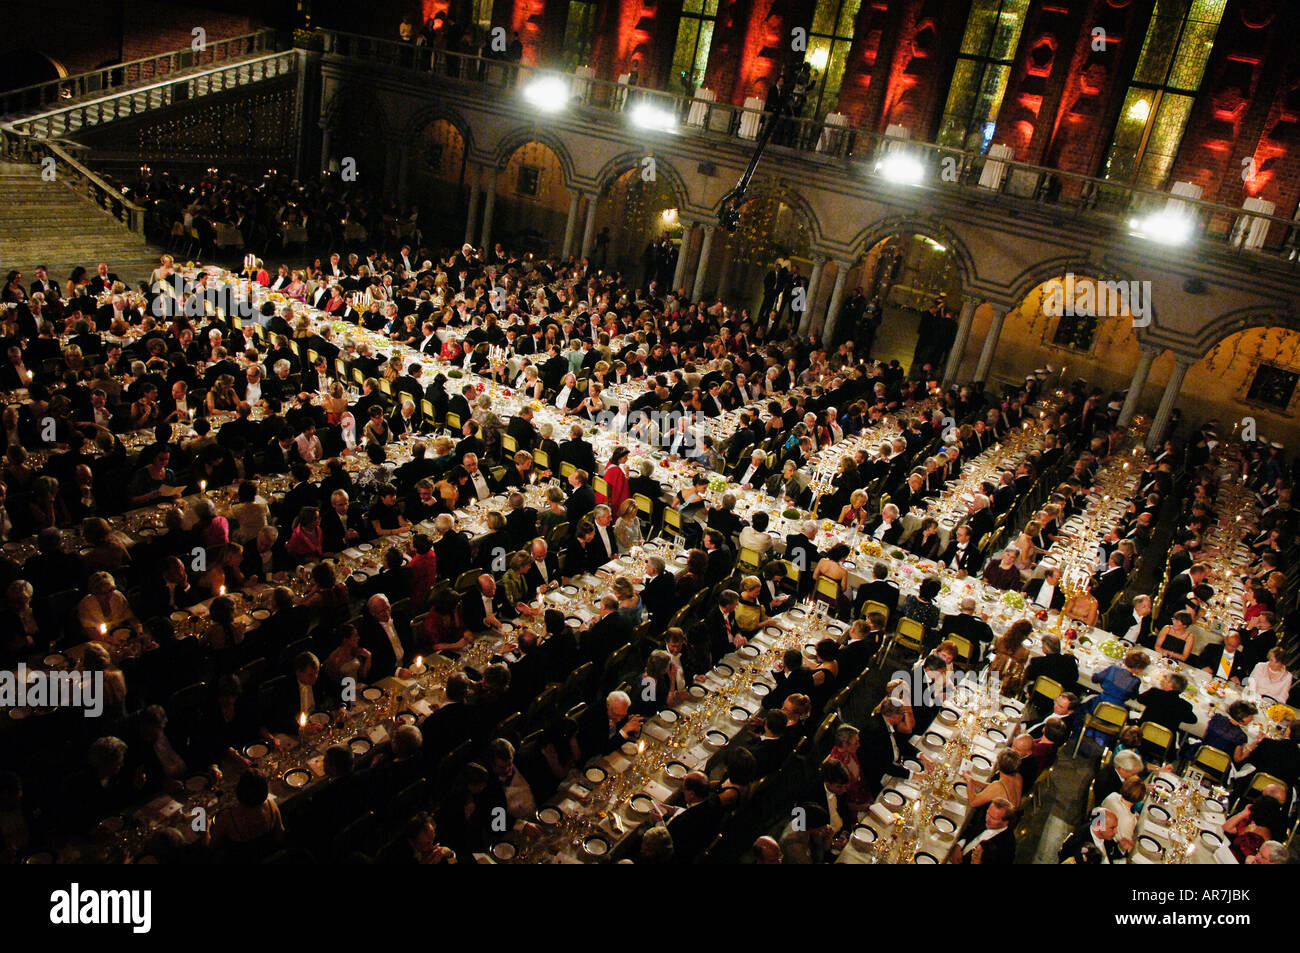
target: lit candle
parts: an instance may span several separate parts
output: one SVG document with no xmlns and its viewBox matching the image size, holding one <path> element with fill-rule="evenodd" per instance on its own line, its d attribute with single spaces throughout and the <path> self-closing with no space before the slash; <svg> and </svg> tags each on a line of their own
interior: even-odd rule
<svg viewBox="0 0 1300 953">
<path fill-rule="evenodd" d="M 226 586 L 222 585 L 218 587 L 218 596 L 224 596 L 226 593 Z"/>
<path fill-rule="evenodd" d="M 101 635 L 106 635 L 108 630 L 106 623 L 101 623 L 99 626 L 99 632 Z"/>
<path fill-rule="evenodd" d="M 206 480 L 199 480 L 200 493 L 205 493 L 206 489 Z"/>
<path fill-rule="evenodd" d="M 300 729 L 305 728 L 307 721 L 307 716 L 305 712 L 300 712 L 298 719 L 298 724 Z"/>
</svg>

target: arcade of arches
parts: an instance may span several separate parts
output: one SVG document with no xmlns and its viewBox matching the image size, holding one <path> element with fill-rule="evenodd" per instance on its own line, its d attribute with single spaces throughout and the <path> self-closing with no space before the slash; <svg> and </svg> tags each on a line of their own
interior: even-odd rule
<svg viewBox="0 0 1300 953">
<path fill-rule="evenodd" d="M 1157 406 L 1172 376 L 1184 374 L 1176 403 L 1191 417 L 1254 418 L 1260 428 L 1283 439 L 1300 431 L 1294 412 L 1300 381 L 1300 334 L 1283 328 L 1252 328 L 1228 335 L 1200 358 L 1155 348 L 1144 361 L 1141 333 L 1126 310 L 1087 320 L 1053 317 L 1044 309 L 1045 280 L 1013 305 L 964 297 L 960 256 L 930 232 L 899 227 L 848 261 L 815 247 L 813 224 L 799 198 L 785 187 L 758 189 L 742 208 L 740 228 L 732 235 L 714 226 L 713 212 L 689 211 L 690 199 L 670 175 L 646 176 L 637 162 L 624 163 L 594 190 L 577 185 L 552 146 L 531 139 L 516 146 L 494 172 L 490 163 L 474 162 L 461 131 L 447 119 L 428 123 L 417 136 L 405 189 L 408 199 L 433 211 L 459 207 L 467 241 L 498 241 L 534 251 L 559 250 L 590 254 L 596 267 L 617 269 L 647 279 L 646 247 L 665 236 L 678 248 L 673 284 L 696 295 L 719 296 L 735 307 L 756 308 L 763 294 L 763 274 L 782 258 L 808 282 L 809 332 L 844 341 L 852 330 L 835 327 L 833 310 L 856 288 L 881 305 L 884 320 L 873 345 L 872 357 L 909 364 L 916 345 L 919 314 L 942 297 L 953 319 L 970 310 L 970 325 L 946 371 L 950 380 L 1013 381 L 1028 368 L 1048 366 L 1058 375 L 1084 378 L 1111 392 L 1130 388 L 1136 367 L 1144 380 L 1133 405 L 1148 409 Z M 356 117 L 363 108 L 361 101 L 347 101 L 336 111 L 337 118 Z M 362 135 L 355 147 L 375 149 L 375 136 Z M 996 322 L 996 347 L 984 347 Z M 1078 276 L 1078 288 L 1094 279 Z"/>
</svg>

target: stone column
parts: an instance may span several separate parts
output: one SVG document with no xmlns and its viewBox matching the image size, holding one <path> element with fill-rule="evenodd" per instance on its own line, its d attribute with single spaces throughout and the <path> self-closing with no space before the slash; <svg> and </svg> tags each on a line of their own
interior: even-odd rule
<svg viewBox="0 0 1300 953">
<path fill-rule="evenodd" d="M 703 231 L 703 235 L 692 290 L 692 298 L 697 301 L 701 300 L 708 269 L 711 248 L 716 226 L 710 223 L 703 223 L 701 227 Z"/>
<path fill-rule="evenodd" d="M 991 324 L 985 340 L 978 362 L 974 380 L 980 383 L 986 382 L 1006 315 L 1006 310 L 995 307 Z"/>
<path fill-rule="evenodd" d="M 579 258 L 589 258 L 593 248 L 596 229 L 596 221 L 599 193 L 587 193 L 587 208 Z"/>
<path fill-rule="evenodd" d="M 959 318 L 957 333 L 950 352 L 944 372 L 942 383 L 945 388 L 955 382 L 958 371 L 970 333 L 974 313 L 978 306 L 979 300 L 971 296 L 967 296 L 964 300 Z"/>
<path fill-rule="evenodd" d="M 576 232 L 581 198 L 581 193 L 575 190 L 571 190 L 569 208 L 562 248 L 562 258 L 567 258 L 573 253 L 573 244 Z"/>
<path fill-rule="evenodd" d="M 825 264 L 828 259 L 824 256 L 818 255 L 813 257 L 813 266 L 809 278 L 804 310 L 801 315 L 797 329 L 798 336 L 802 338 L 808 333 L 812 322 L 814 309 Z"/>
<path fill-rule="evenodd" d="M 1187 371 L 1197 359 L 1184 355 L 1175 354 L 1175 367 L 1167 383 L 1147 437 L 1146 445 L 1149 450 L 1154 450 L 1162 441 L 1181 389 Z"/>
<path fill-rule="evenodd" d="M 687 221 L 683 229 L 683 234 L 679 250 L 671 289 L 659 289 L 661 295 L 668 291 L 675 291 L 681 288 L 684 283 L 691 243 L 696 223 Z"/>
<path fill-rule="evenodd" d="M 494 167 L 487 171 L 486 182 L 484 187 L 486 195 L 484 207 L 481 237 L 478 247 L 486 249 L 490 247 L 492 221 L 496 194 L 497 171 Z"/>
<path fill-rule="evenodd" d="M 474 166 L 469 166 L 471 179 L 469 195 L 467 219 L 464 242 L 472 245 L 476 231 L 480 190 L 478 169 Z"/>
<path fill-rule="evenodd" d="M 835 329 L 841 308 L 844 289 L 852 262 L 841 260 L 836 260 L 837 271 L 830 300 L 828 306 L 822 336 L 822 343 L 824 348 L 829 348 L 834 340 Z"/>
<path fill-rule="evenodd" d="M 328 170 L 330 166 L 331 134 L 328 125 L 323 122 L 321 124 L 321 142 L 320 171 Z"/>
<path fill-rule="evenodd" d="M 405 144 L 400 147 L 399 156 L 397 193 L 399 206 L 405 205 L 407 201 L 407 196 L 409 176 L 410 152 L 410 146 Z"/>
<path fill-rule="evenodd" d="M 1122 427 L 1127 427 L 1134 417 L 1141 393 L 1146 383 L 1152 363 L 1163 349 L 1149 346 L 1141 346 L 1139 360 L 1132 378 L 1117 423 Z"/>
</svg>

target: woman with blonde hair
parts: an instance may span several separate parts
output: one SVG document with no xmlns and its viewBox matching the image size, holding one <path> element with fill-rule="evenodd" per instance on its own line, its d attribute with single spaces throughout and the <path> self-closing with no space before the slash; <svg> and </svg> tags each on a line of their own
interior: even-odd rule
<svg viewBox="0 0 1300 953">
<path fill-rule="evenodd" d="M 849 502 L 842 509 L 839 515 L 838 522 L 844 526 L 861 530 L 871 518 L 868 508 L 868 493 L 863 489 L 856 489 L 851 492 Z"/>
<path fill-rule="evenodd" d="M 760 600 L 762 583 L 758 576 L 748 575 L 743 577 L 739 585 L 740 602 L 735 606 L 735 617 L 737 626 L 746 634 L 756 631 L 768 618 Z"/>
</svg>

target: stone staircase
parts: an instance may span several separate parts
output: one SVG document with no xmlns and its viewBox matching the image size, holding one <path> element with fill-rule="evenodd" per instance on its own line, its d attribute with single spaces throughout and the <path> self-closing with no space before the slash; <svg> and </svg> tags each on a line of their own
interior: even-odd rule
<svg viewBox="0 0 1300 953">
<path fill-rule="evenodd" d="M 99 261 L 107 262 L 111 270 L 132 286 L 148 277 L 163 252 L 63 182 L 43 182 L 38 166 L 0 161 L 0 269 L 6 273 L 13 268 L 22 271 L 24 286 L 34 280 L 33 269 L 38 264 L 46 265 L 52 278 L 63 285 L 73 268 L 79 264 L 92 273 Z"/>
</svg>

